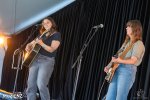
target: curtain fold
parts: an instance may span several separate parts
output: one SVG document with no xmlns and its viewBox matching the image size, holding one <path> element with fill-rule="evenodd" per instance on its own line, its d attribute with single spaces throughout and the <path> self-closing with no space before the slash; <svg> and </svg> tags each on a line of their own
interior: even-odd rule
<svg viewBox="0 0 150 100">
<path fill-rule="evenodd" d="M 104 24 L 104 28 L 99 28 L 84 52 L 82 61 L 81 68 L 78 80 L 78 83 L 76 91 L 76 96 L 75 100 L 97 100 L 98 94 L 103 82 L 105 75 L 104 71 L 104 67 L 108 64 L 112 57 L 117 51 L 119 49 L 125 38 L 126 34 L 125 30 L 126 26 L 126 22 L 131 19 L 137 19 L 141 21 L 143 28 L 143 40 L 146 50 L 143 60 L 142 64 L 138 68 L 135 82 L 128 96 L 128 100 L 138 99 L 142 98 L 147 100 L 150 99 L 150 42 L 150 0 L 93 0 L 95 1 L 89 0 L 75 0 L 77 1 L 52 15 L 57 24 L 62 37 L 62 42 L 57 55 L 56 60 L 55 69 L 52 76 L 50 80 L 49 86 L 51 95 L 52 98 L 58 100 L 71 100 L 72 98 L 73 85 L 74 85 L 77 68 L 79 66 L 71 67 L 77 58 L 84 43 L 92 27 L 100 24 Z M 7 53 L 5 58 L 5 62 L 3 71 L 3 75 L 2 88 L 9 91 L 13 91 L 12 90 L 14 78 L 13 76 L 14 74 L 10 68 L 10 64 L 12 60 L 12 54 L 15 49 L 24 42 L 27 37 L 30 33 L 31 28 L 24 31 L 19 35 L 14 36 L 13 38 L 9 40 L 11 45 L 9 45 Z M 27 76 L 27 70 L 24 70 L 18 74 L 22 76 L 18 79 L 18 83 L 17 87 L 18 91 L 23 91 L 26 87 L 25 83 Z M 106 83 L 103 88 L 100 95 L 100 100 L 105 95 L 107 91 L 108 83 Z M 93 29 L 91 36 L 95 29 Z"/>
</svg>

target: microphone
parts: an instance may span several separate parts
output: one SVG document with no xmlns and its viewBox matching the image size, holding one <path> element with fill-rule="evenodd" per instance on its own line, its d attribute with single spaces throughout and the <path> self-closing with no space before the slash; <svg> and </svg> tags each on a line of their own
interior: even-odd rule
<svg viewBox="0 0 150 100">
<path fill-rule="evenodd" d="M 97 25 L 92 28 L 103 28 L 105 26 L 102 24 L 98 25 Z"/>
<path fill-rule="evenodd" d="M 33 26 L 38 27 L 42 26 L 42 24 L 41 24 L 37 24 Z"/>
</svg>

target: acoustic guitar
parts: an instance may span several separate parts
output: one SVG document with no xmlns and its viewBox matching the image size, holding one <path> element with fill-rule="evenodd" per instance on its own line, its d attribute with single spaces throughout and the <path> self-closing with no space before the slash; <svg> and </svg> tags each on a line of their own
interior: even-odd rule
<svg viewBox="0 0 150 100">
<path fill-rule="evenodd" d="M 32 46 L 31 50 L 29 51 L 31 52 L 26 52 L 26 53 L 24 57 L 24 59 L 22 65 L 26 67 L 29 67 L 32 62 L 33 62 L 40 50 L 42 46 L 38 44 L 35 42 Z M 48 31 L 44 33 L 37 39 L 40 39 L 44 41 L 45 40 L 50 36 L 54 34 L 55 33 L 51 33 L 50 31 Z M 43 37 L 45 34 L 46 38 L 44 40 Z M 36 41 L 36 40 L 35 39 L 35 41 Z"/>
<path fill-rule="evenodd" d="M 42 47 L 38 44 L 35 44 L 35 45 L 31 51 L 30 52 L 26 52 L 23 63 L 21 64 L 24 66 L 29 67 L 30 65 L 34 60 L 39 52 L 41 48 Z"/>
</svg>

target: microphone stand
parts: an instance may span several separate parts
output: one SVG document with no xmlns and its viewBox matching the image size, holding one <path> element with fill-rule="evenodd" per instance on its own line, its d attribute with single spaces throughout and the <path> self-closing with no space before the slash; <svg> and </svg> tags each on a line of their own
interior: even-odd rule
<svg viewBox="0 0 150 100">
<path fill-rule="evenodd" d="M 102 84 L 102 86 L 100 86 L 99 85 L 98 92 L 97 100 L 100 100 L 101 93 L 105 83 L 106 83 L 106 82 L 105 78 Z M 106 94 L 103 99 L 104 100 L 106 100 Z"/>
<path fill-rule="evenodd" d="M 72 66 L 73 69 L 77 63 L 77 68 L 76 72 L 75 81 L 73 87 L 72 100 L 75 100 L 75 96 L 77 87 L 78 79 L 81 67 L 81 66 L 83 55 L 84 52 L 87 47 L 92 39 L 95 35 L 98 30 L 99 27 L 96 28 L 92 27 L 89 33 L 87 39 L 86 37 L 86 41 L 85 41 L 81 50 L 80 53 Z M 95 29 L 92 35 L 91 35 L 92 31 L 94 29 Z M 90 38 L 90 34 L 91 36 Z"/>
<path fill-rule="evenodd" d="M 34 32 L 32 27 L 31 33 L 28 37 L 26 41 L 22 44 L 24 45 L 21 45 L 21 47 L 15 50 L 13 56 L 12 69 L 18 70 L 16 71 L 15 80 L 13 91 L 12 97 L 18 99 L 19 99 L 23 98 L 21 92 L 16 92 L 15 93 L 17 84 L 18 74 L 19 70 L 22 70 L 22 63 L 24 55 L 23 50 L 24 46 L 28 43 L 29 39 L 31 39 L 31 38 L 37 30 L 37 27 Z M 18 55 L 18 60 L 17 65 L 18 66 L 14 67 L 14 61 L 15 55 Z"/>
<path fill-rule="evenodd" d="M 38 29 L 36 26 L 36 30 L 35 28 L 34 32 L 32 27 L 31 33 L 28 37 L 26 41 L 17 49 L 17 52 L 21 52 L 25 46 L 34 34 Z M 32 31 L 33 31 L 33 32 L 32 33 Z"/>
</svg>

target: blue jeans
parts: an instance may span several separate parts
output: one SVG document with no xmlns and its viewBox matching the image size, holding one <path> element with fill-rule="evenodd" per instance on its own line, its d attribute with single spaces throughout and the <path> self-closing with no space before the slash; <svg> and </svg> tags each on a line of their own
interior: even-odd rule
<svg viewBox="0 0 150 100">
<path fill-rule="evenodd" d="M 116 71 L 111 83 L 110 83 L 107 94 L 106 95 L 106 100 L 127 100 L 127 98 L 129 91 L 131 88 L 135 80 L 135 79 L 137 68 L 135 65 L 120 64 Z"/>
<path fill-rule="evenodd" d="M 37 90 L 38 89 L 40 94 L 41 100 L 50 100 L 50 96 L 48 87 L 47 86 L 52 73 L 53 72 L 55 60 L 54 57 L 52 58 L 44 56 L 40 54 L 39 53 L 37 57 L 34 61 L 29 69 L 28 84 L 27 82 L 28 87 L 27 85 L 27 92 L 26 90 L 27 96 L 27 100 L 36 100 L 36 96 Z"/>
</svg>

